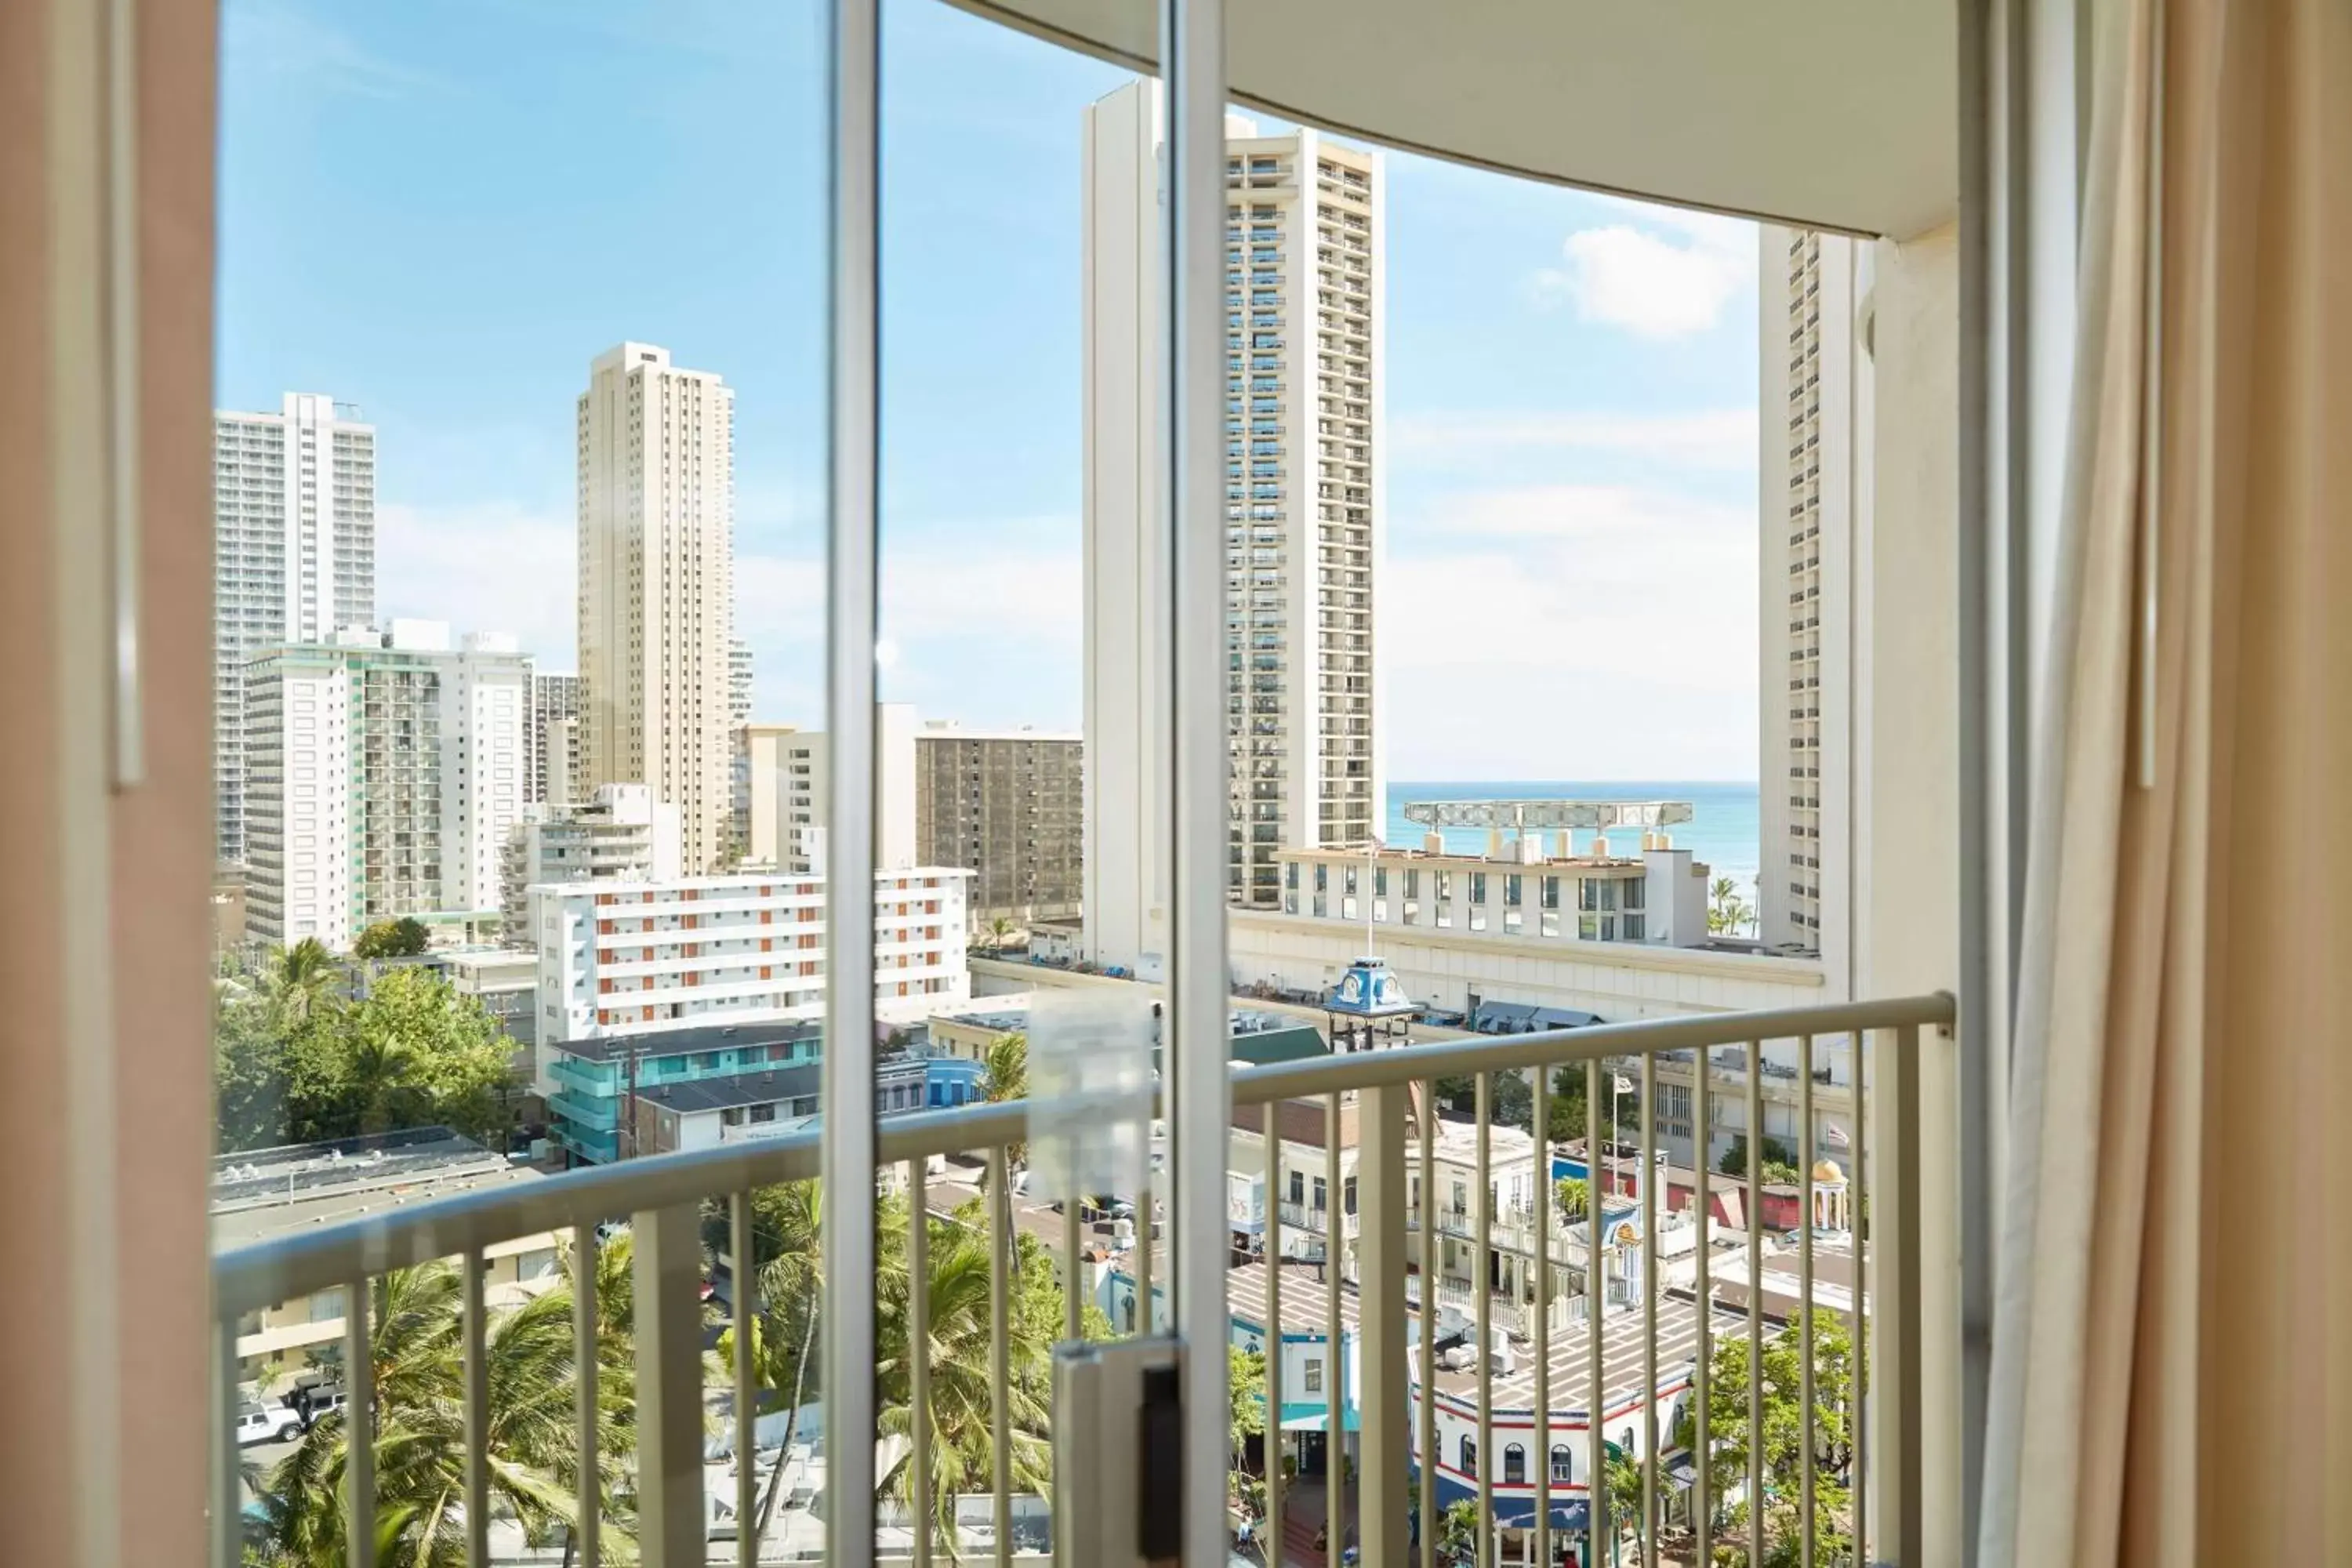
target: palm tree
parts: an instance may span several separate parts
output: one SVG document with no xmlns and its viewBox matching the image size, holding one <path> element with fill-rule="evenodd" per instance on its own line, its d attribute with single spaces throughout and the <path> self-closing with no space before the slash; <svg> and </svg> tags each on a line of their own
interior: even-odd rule
<svg viewBox="0 0 2352 1568">
<path fill-rule="evenodd" d="M 282 1029 L 297 1028 L 309 1021 L 318 1001 L 326 994 L 337 973 L 332 955 L 318 939 L 307 936 L 289 947 L 275 950 L 264 967 L 263 986 L 273 1015 Z"/>
<path fill-rule="evenodd" d="M 1559 1219 L 1564 1225 L 1583 1218 L 1590 1208 L 1590 1186 L 1585 1179 L 1571 1177 L 1560 1177 L 1556 1184 L 1556 1194 Z"/>
<path fill-rule="evenodd" d="M 752 1258 L 734 1260 L 740 1278 L 747 1275 L 756 1281 L 753 1356 L 755 1378 L 761 1386 L 782 1392 L 787 1345 L 791 1345 L 788 1415 L 780 1456 L 761 1501 L 753 1530 L 754 1552 L 770 1526 L 784 1474 L 784 1459 L 795 1439 L 799 1412 L 806 1399 L 824 1291 L 823 1195 L 821 1184 L 813 1180 L 758 1190 L 752 1194 Z M 720 1353 L 732 1363 L 732 1330 L 721 1336 Z M 755 1444 L 743 1444 L 737 1463 L 751 1463 Z M 755 1426 L 756 1413 L 743 1413 L 748 1425 Z"/>
<path fill-rule="evenodd" d="M 987 927 L 987 949 L 992 953 L 1002 952 L 1017 928 L 1009 917 L 1000 914 L 991 918 Z"/>
<path fill-rule="evenodd" d="M 928 1279 L 915 1281 L 902 1272 L 880 1281 L 880 1432 L 910 1440 L 914 1430 L 908 1331 L 910 1291 L 922 1289 L 928 1309 L 929 1478 L 933 1528 L 951 1561 L 960 1562 L 957 1501 L 969 1493 L 992 1491 L 994 1469 L 989 1239 L 982 1227 L 956 1221 L 931 1223 Z M 1050 1482 L 1048 1331 L 1017 1311 L 1006 1324 L 1009 1469 L 1014 1490 L 1043 1490 Z M 914 1452 L 910 1446 L 880 1479 L 877 1494 L 911 1503 L 914 1496 Z"/>
<path fill-rule="evenodd" d="M 1737 934 L 1753 922 L 1753 911 L 1738 896 L 1738 885 L 1734 879 L 1725 876 L 1716 878 L 1711 884 L 1708 926 L 1711 932 L 1728 935 Z"/>
<path fill-rule="evenodd" d="M 982 1088 L 983 1098 L 988 1103 L 1003 1103 L 1028 1098 L 1028 1048 L 1024 1032 L 1012 1031 L 1001 1036 L 989 1047 L 983 1058 L 984 1071 Z M 1007 1159 L 1012 1167 L 1025 1165 L 1026 1141 L 1015 1141 L 1007 1144 Z"/>
<path fill-rule="evenodd" d="M 454 1266 L 440 1262 L 387 1272 L 371 1285 L 377 1562 L 388 1568 L 441 1568 L 464 1559 L 465 1436 L 461 1286 Z M 582 1473 L 574 1442 L 575 1368 L 570 1291 L 559 1288 L 490 1318 L 485 1337 L 489 1484 L 495 1507 L 513 1515 L 534 1539 L 572 1521 Z M 320 1568 L 345 1561 L 343 1484 L 350 1452 L 344 1414 L 321 1416 L 271 1475 L 263 1494 L 268 1543 L 288 1563 Z M 625 1532 L 627 1515 L 612 1494 L 633 1439 L 626 1428 L 635 1396 L 626 1360 L 600 1350 L 598 1452 L 594 1458 L 605 1515 Z"/>
</svg>

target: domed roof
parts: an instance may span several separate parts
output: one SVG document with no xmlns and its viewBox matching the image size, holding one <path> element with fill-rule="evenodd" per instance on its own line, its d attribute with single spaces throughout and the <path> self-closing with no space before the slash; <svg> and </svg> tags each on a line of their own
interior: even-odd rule
<svg viewBox="0 0 2352 1568">
<path fill-rule="evenodd" d="M 1825 1157 L 1817 1162 L 1812 1168 L 1811 1179 L 1817 1185 L 1844 1185 L 1846 1179 L 1845 1174 L 1834 1161 Z"/>
</svg>

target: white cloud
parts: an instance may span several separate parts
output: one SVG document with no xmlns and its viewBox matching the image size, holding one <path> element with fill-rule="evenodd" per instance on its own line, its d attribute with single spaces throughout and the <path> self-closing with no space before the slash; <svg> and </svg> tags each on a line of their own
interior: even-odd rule
<svg viewBox="0 0 2352 1568">
<path fill-rule="evenodd" d="M 1759 422 L 1753 407 L 1673 415 L 1629 416 L 1591 413 L 1486 413 L 1450 411 L 1396 416 L 1389 427 L 1391 452 L 1423 461 L 1462 456 L 1484 461 L 1498 451 L 1593 450 L 1666 459 L 1678 464 L 1720 469 L 1751 468 L 1757 458 Z"/>
<path fill-rule="evenodd" d="M 448 622 L 456 632 L 512 632 L 522 649 L 551 669 L 572 668 L 576 615 L 574 524 L 568 515 L 558 517 L 508 501 L 444 507 L 381 503 L 376 513 L 377 604 L 379 617 L 417 617 Z"/>
<path fill-rule="evenodd" d="M 1444 515 L 1444 549 L 1394 562 L 1384 581 L 1383 625 L 1411 631 L 1391 637 L 1385 651 L 1391 775 L 1402 777 L 1753 777 L 1758 764 L 1757 529 L 1752 511 L 1627 488 L 1548 486 L 1462 497 Z"/>
<path fill-rule="evenodd" d="M 1726 305 L 1753 276 L 1757 255 L 1754 226 L 1743 220 L 1622 202 L 1627 220 L 1571 233 L 1563 244 L 1564 268 L 1538 269 L 1531 281 L 1538 300 L 1572 302 L 1580 319 L 1619 326 L 1646 337 L 1681 337 L 1716 326 Z"/>
</svg>

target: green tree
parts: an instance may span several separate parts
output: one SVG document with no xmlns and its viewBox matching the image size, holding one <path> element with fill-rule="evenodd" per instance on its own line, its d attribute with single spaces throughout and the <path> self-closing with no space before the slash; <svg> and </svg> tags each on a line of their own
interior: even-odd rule
<svg viewBox="0 0 2352 1568">
<path fill-rule="evenodd" d="M 1018 928 L 1011 919 L 1004 915 L 1000 914 L 991 918 L 987 924 L 982 946 L 989 953 L 998 953 L 1003 952 Z"/>
<path fill-rule="evenodd" d="M 1478 1510 L 1475 1502 L 1465 1500 L 1447 1506 L 1440 1517 L 1436 1543 L 1440 1555 L 1445 1560 L 1457 1564 L 1475 1562 L 1477 1554 L 1478 1538 Z"/>
<path fill-rule="evenodd" d="M 466 1454 L 460 1280 L 454 1266 L 444 1262 L 387 1272 L 371 1285 L 377 1562 L 386 1568 L 452 1568 L 464 1561 L 462 1510 Z M 492 1313 L 484 1342 L 488 1385 L 487 1443 L 493 1507 L 512 1515 L 533 1540 L 572 1524 L 582 1479 L 574 1429 L 576 1369 L 569 1289 L 560 1287 L 513 1309 Z M 338 1411 L 320 1417 L 262 1484 L 264 1551 L 289 1568 L 330 1568 L 345 1561 L 343 1490 L 350 1448 L 344 1415 Z M 595 1472 L 610 1535 L 625 1553 L 633 1520 L 622 1479 L 633 1442 L 634 1386 L 627 1358 L 600 1338 Z"/>
<path fill-rule="evenodd" d="M 1764 1180 L 1795 1182 L 1798 1178 L 1795 1152 L 1783 1141 L 1767 1136 L 1762 1142 L 1760 1160 Z M 1746 1133 L 1737 1133 L 1732 1135 L 1717 1164 L 1718 1173 L 1743 1179 L 1748 1173 L 1748 1147 Z M 1776 1168 L 1782 1173 L 1775 1176 Z"/>
<path fill-rule="evenodd" d="M 342 1013 L 334 1045 L 342 1076 L 340 1088 L 354 1131 L 372 1132 L 403 1127 L 445 1124 L 467 1136 L 481 1137 L 506 1120 L 501 1092 L 511 1081 L 511 1042 L 476 998 L 459 995 L 446 979 L 423 968 L 404 968 L 382 975 L 365 998 Z"/>
<path fill-rule="evenodd" d="M 1815 1460 L 1816 1562 L 1836 1562 L 1852 1554 L 1850 1478 L 1853 1454 L 1853 1344 L 1842 1318 L 1818 1310 L 1812 1313 L 1814 1398 L 1810 1413 L 1802 1406 L 1802 1356 L 1801 1323 L 1793 1321 L 1766 1342 L 1762 1351 L 1761 1456 L 1766 1491 L 1763 1511 L 1767 1544 L 1759 1568 L 1781 1568 L 1799 1562 L 1803 1446 L 1810 1440 Z M 1749 1451 L 1749 1342 L 1744 1338 L 1725 1338 L 1717 1342 L 1709 1384 L 1709 1488 L 1728 1532 L 1744 1534 L 1750 1521 L 1752 1498 L 1721 1508 L 1721 1499 L 1745 1489 Z M 1696 1447 L 1695 1414 L 1685 1411 L 1673 1436 L 1676 1446 Z M 1717 1560 L 1748 1568 L 1749 1552 L 1735 1545 Z"/>
<path fill-rule="evenodd" d="M 353 944 L 352 955 L 359 960 L 374 960 L 421 955 L 428 950 L 429 931 L 422 922 L 412 916 L 374 922 L 364 929 Z"/>
<path fill-rule="evenodd" d="M 1581 1220 L 1589 1212 L 1591 1189 L 1588 1182 L 1582 1178 L 1560 1177 L 1555 1184 L 1559 1221 L 1565 1224 Z"/>
<path fill-rule="evenodd" d="M 1262 1489 L 1255 1490 L 1244 1463 L 1249 1437 L 1265 1435 L 1267 1429 L 1265 1401 L 1266 1359 L 1262 1352 L 1229 1346 L 1229 1447 L 1230 1492 L 1254 1524 L 1263 1519 L 1264 1498 Z M 1265 1451 L 1265 1463 L 1276 1462 L 1271 1445 Z"/>
</svg>

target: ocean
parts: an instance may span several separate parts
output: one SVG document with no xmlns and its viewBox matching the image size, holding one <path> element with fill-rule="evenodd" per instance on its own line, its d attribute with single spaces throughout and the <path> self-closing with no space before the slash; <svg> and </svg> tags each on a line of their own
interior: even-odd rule
<svg viewBox="0 0 2352 1568">
<path fill-rule="evenodd" d="M 1419 847 L 1428 829 L 1406 820 L 1405 808 L 1409 803 L 1451 800 L 1567 799 L 1603 801 L 1667 801 L 1690 803 L 1694 820 L 1671 829 L 1675 847 L 1691 848 L 1696 858 L 1710 866 L 1710 877 L 1730 876 L 1738 883 L 1742 896 L 1753 903 L 1760 862 L 1759 795 L 1758 784 L 1735 782 L 1390 782 L 1384 842 L 1398 847 Z M 1485 829 L 1446 829 L 1447 848 L 1465 853 L 1483 853 L 1486 843 Z M 1621 833 L 1611 847 L 1617 853 L 1637 852 L 1640 839 Z M 1586 848 L 1591 835 L 1579 831 L 1576 847 Z"/>
</svg>

